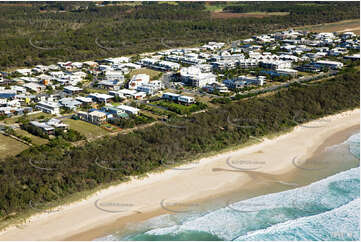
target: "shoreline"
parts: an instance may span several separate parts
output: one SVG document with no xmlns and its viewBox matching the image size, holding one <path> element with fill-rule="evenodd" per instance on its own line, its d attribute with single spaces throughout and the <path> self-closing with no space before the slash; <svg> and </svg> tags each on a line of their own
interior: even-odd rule
<svg viewBox="0 0 361 242">
<path fill-rule="evenodd" d="M 258 143 L 235 150 L 228 151 L 209 157 L 199 159 L 197 165 L 194 169 L 168 169 L 161 173 L 152 173 L 142 179 L 132 179 L 128 182 L 115 185 L 95 193 L 86 199 L 64 206 L 52 213 L 42 213 L 32 216 L 27 223 L 19 227 L 11 226 L 0 232 L 0 240 L 60 240 L 87 240 L 96 238 L 115 230 L 126 223 L 140 221 L 169 212 L 161 208 L 160 203 L 164 199 L 168 201 L 186 203 L 197 201 L 204 201 L 234 192 L 252 181 L 252 177 L 245 172 L 240 172 L 231 167 L 229 161 L 234 165 L 244 164 L 239 161 L 254 161 L 247 168 L 259 172 L 276 176 L 286 173 L 296 168 L 292 163 L 292 158 L 298 156 L 303 162 L 325 148 L 345 138 L 342 134 L 347 130 L 353 129 L 360 125 L 360 109 L 352 110 L 321 118 L 329 121 L 323 123 L 323 127 L 315 128 L 321 121 L 315 120 L 303 125 L 295 127 L 292 131 L 272 139 L 265 139 L 262 143 Z M 113 204 L 113 207 L 96 207 L 102 204 Z M 124 210 L 125 205 L 129 206 L 128 210 Z M 328 140 L 336 135 L 332 142 Z M 188 167 L 186 164 L 179 167 Z"/>
</svg>

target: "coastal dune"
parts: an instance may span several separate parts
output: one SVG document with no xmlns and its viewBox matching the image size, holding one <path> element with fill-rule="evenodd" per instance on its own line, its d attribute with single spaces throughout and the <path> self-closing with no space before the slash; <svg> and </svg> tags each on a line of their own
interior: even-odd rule
<svg viewBox="0 0 361 242">
<path fill-rule="evenodd" d="M 23 225 L 10 227 L 0 233 L 0 240 L 89 240 L 103 235 L 119 226 L 127 223 L 146 219 L 160 214 L 181 211 L 197 205 L 194 201 L 205 200 L 238 190 L 251 182 L 256 182 L 261 179 L 272 180 L 282 183 L 282 177 L 278 176 L 299 167 L 309 158 L 324 148 L 323 143 L 334 135 L 351 128 L 359 129 L 360 121 L 360 110 L 358 109 L 330 116 L 298 126 L 292 131 L 272 139 L 265 139 L 259 143 L 232 151 L 201 159 L 185 165 L 167 170 L 161 173 L 154 173 L 143 179 L 133 179 L 128 182 L 113 186 L 98 192 L 84 200 L 44 212 L 33 216 Z"/>
</svg>

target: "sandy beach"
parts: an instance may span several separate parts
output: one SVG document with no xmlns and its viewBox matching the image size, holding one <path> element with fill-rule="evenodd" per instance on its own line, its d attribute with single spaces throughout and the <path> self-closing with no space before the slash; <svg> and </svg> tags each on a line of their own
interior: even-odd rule
<svg viewBox="0 0 361 242">
<path fill-rule="evenodd" d="M 244 171 L 255 171 L 276 177 L 278 181 L 282 181 L 282 177 L 277 175 L 296 169 L 295 160 L 298 166 L 317 152 L 321 152 L 326 146 L 342 142 L 335 134 L 343 139 L 348 139 L 342 136 L 342 132 L 350 129 L 359 130 L 360 120 L 360 110 L 358 109 L 326 117 L 297 127 L 291 132 L 284 134 L 273 139 L 266 139 L 262 142 L 236 150 L 201 159 L 180 167 L 169 169 L 164 172 L 152 174 L 142 179 L 133 179 L 129 182 L 116 185 L 100 191 L 86 199 L 31 217 L 27 223 L 20 226 L 11 226 L 0 233 L 0 240 L 90 240 L 112 231 L 123 224 L 142 220 L 178 209 L 181 210 L 196 205 L 195 201 L 205 200 L 217 196 L 235 191 L 249 183 L 254 182 L 254 178 Z M 330 137 L 335 137 L 333 142 Z"/>
</svg>

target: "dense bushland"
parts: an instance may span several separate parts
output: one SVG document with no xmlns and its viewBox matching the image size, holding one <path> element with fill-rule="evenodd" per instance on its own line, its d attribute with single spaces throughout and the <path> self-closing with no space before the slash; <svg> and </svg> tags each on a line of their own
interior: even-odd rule
<svg viewBox="0 0 361 242">
<path fill-rule="evenodd" d="M 237 12 L 262 11 L 271 12 L 286 11 L 291 13 L 285 16 L 271 16 L 263 18 L 244 17 L 238 18 L 214 19 L 210 12 L 206 10 L 204 2 L 180 2 L 176 5 L 143 2 L 143 4 L 134 6 L 128 5 L 113 5 L 109 4 L 99 8 L 92 2 L 54 2 L 29 2 L 27 7 L 22 4 L 10 4 L 0 5 L 0 68 L 27 66 L 33 66 L 37 64 L 52 64 L 58 61 L 80 61 L 140 53 L 182 46 L 198 45 L 210 41 L 229 41 L 248 37 L 258 33 L 267 33 L 277 29 L 308 24 L 316 24 L 358 18 L 360 10 L 358 2 L 271 2 L 246 2 L 234 3 L 230 6 L 225 7 L 226 11 Z"/>
</svg>

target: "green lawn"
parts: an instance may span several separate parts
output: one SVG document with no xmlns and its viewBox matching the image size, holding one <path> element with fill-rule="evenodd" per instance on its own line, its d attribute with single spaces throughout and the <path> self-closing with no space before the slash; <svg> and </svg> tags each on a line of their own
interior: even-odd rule
<svg viewBox="0 0 361 242">
<path fill-rule="evenodd" d="M 73 129 L 79 132 L 87 138 L 93 138 L 104 135 L 108 134 L 109 132 L 102 128 L 98 126 L 81 120 L 65 119 L 64 118 L 63 122 L 69 125 L 69 128 Z"/>
<path fill-rule="evenodd" d="M 6 157 L 9 156 L 17 155 L 18 154 L 24 150 L 28 148 L 28 146 L 21 142 L 7 136 L 0 134 L 0 157 L 1 159 Z"/>
<path fill-rule="evenodd" d="M 98 88 L 100 89 L 96 88 L 85 88 L 91 93 L 97 93 L 108 94 L 108 90 L 106 89 L 102 89 Z"/>
</svg>

